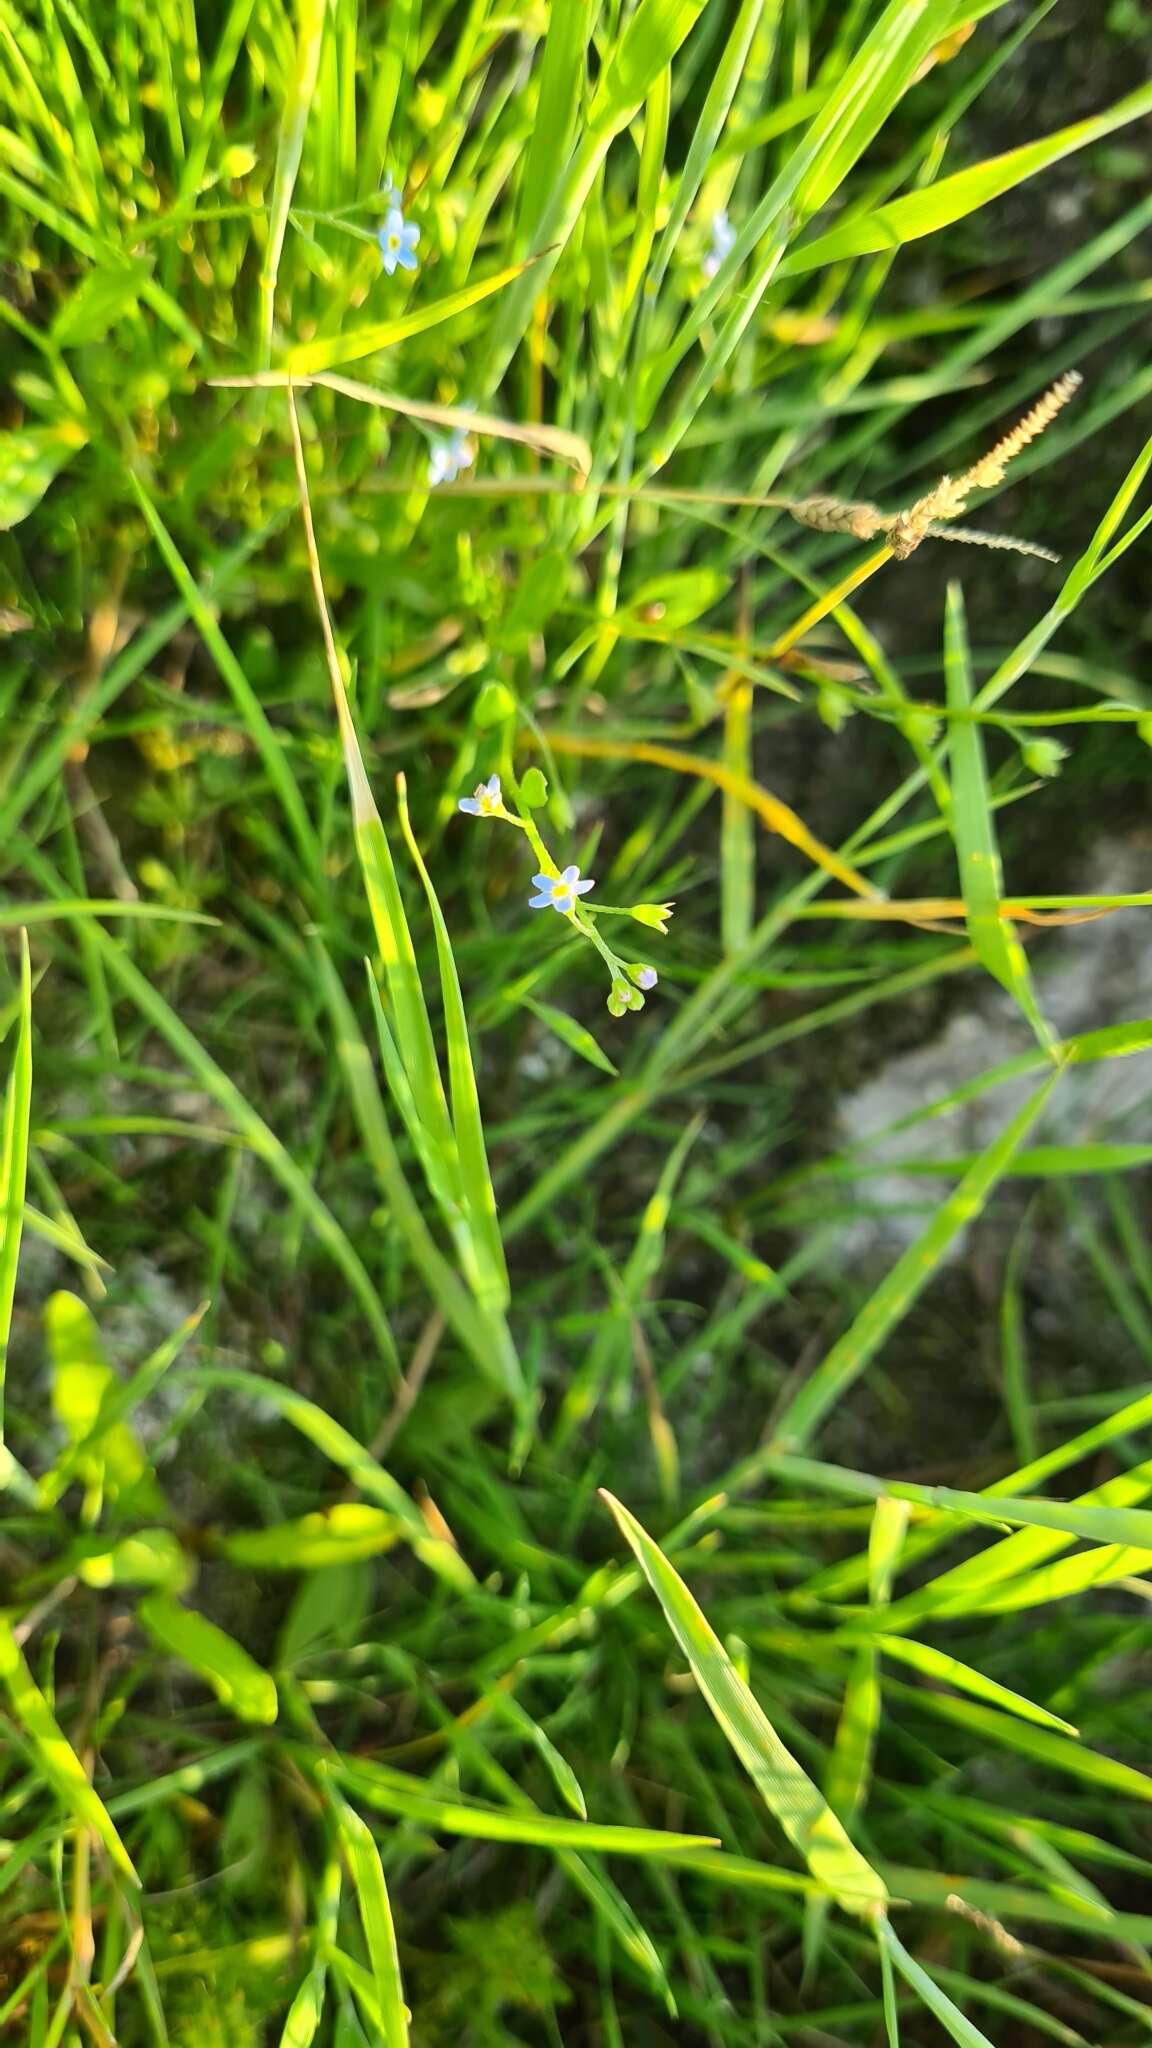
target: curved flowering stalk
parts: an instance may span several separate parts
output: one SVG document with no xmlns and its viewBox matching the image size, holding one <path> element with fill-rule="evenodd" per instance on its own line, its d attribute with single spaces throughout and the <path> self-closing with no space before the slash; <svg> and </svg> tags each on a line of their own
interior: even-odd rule
<svg viewBox="0 0 1152 2048">
<path fill-rule="evenodd" d="M 897 560 L 907 560 L 925 538 L 938 538 L 1021 552 L 1051 561 L 1058 559 L 1051 551 L 1014 537 L 946 525 L 964 511 L 972 491 L 991 488 L 1002 480 L 1008 464 L 1027 444 L 1040 435 L 1079 388 L 1083 378 L 1073 370 L 1060 377 L 1008 434 L 958 478 L 942 477 L 932 491 L 897 514 L 887 514 L 868 502 L 851 503 L 826 495 L 790 502 L 786 507 L 795 520 L 823 531 L 847 532 L 863 541 L 884 536 Z"/>
<path fill-rule="evenodd" d="M 644 1008 L 644 995 L 658 983 L 657 970 L 645 961 L 625 961 L 606 943 L 594 920 L 599 916 L 627 916 L 664 934 L 673 911 L 672 902 L 629 906 L 585 905 L 581 899 L 595 888 L 594 877 L 583 877 L 576 863 L 560 869 L 547 847 L 520 792 L 511 785 L 515 811 L 507 808 L 500 774 L 493 774 L 469 795 L 458 800 L 457 809 L 470 816 L 504 821 L 524 832 L 539 863 L 528 907 L 538 910 L 553 909 L 596 948 L 609 972 L 610 990 L 606 1006 L 615 1017 Z"/>
</svg>

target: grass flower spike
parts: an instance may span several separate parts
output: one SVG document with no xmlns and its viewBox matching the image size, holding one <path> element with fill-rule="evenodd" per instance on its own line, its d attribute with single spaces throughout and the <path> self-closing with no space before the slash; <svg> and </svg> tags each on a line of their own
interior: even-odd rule
<svg viewBox="0 0 1152 2048">
<path fill-rule="evenodd" d="M 420 232 L 417 226 L 406 221 L 399 204 L 392 204 L 378 233 L 384 270 L 391 277 L 398 267 L 414 272 L 417 268 L 416 248 Z"/>
<path fill-rule="evenodd" d="M 503 802 L 500 776 L 494 773 L 488 781 L 477 786 L 472 796 L 459 799 L 458 806 L 459 812 L 478 817 L 508 817 Z"/>
<path fill-rule="evenodd" d="M 536 909 L 551 907 L 563 914 L 568 914 L 573 910 L 576 898 L 589 892 L 595 885 L 592 878 L 581 879 L 579 867 L 573 864 L 565 868 L 559 876 L 550 876 L 540 873 L 533 877 L 533 884 L 538 893 L 529 899 L 529 907 Z"/>
</svg>

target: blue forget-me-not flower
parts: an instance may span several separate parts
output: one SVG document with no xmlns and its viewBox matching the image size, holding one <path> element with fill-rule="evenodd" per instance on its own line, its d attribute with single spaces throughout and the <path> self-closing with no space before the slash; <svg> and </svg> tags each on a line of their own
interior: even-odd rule
<svg viewBox="0 0 1152 2048">
<path fill-rule="evenodd" d="M 433 439 L 430 446 L 428 469 L 428 483 L 433 487 L 443 482 L 454 483 L 461 471 L 473 465 L 475 454 L 473 444 L 463 430 L 457 430 L 450 435 Z"/>
<path fill-rule="evenodd" d="M 502 794 L 501 781 L 498 774 L 493 774 L 486 784 L 482 783 L 476 787 L 473 796 L 460 799 L 457 807 L 461 812 L 478 817 L 506 817 Z"/>
<path fill-rule="evenodd" d="M 392 276 L 398 267 L 414 272 L 417 268 L 416 245 L 419 239 L 420 230 L 416 225 L 406 221 L 399 203 L 393 202 L 378 233 L 384 271 Z"/>
<path fill-rule="evenodd" d="M 720 210 L 712 218 L 712 244 L 703 261 L 703 275 L 710 280 L 715 276 L 735 244 L 737 231 L 731 226 L 726 210 Z"/>
<path fill-rule="evenodd" d="M 559 876 L 550 876 L 540 873 L 533 877 L 533 885 L 538 893 L 529 899 L 529 907 L 536 909 L 551 907 L 564 915 L 572 911 L 577 898 L 595 887 L 593 879 L 581 879 L 579 867 L 573 864 L 565 868 Z"/>
</svg>

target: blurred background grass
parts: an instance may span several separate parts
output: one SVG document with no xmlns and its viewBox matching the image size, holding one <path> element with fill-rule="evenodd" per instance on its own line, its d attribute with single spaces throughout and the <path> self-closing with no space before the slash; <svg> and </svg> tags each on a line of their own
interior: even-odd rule
<svg viewBox="0 0 1152 2048">
<path fill-rule="evenodd" d="M 15 2042 L 398 2043 L 462 2043 L 1141 2039 L 1149 2006 L 1145 1397 L 1152 1382 L 1148 1048 L 1145 885 L 1149 618 L 1140 496 L 1148 421 L 1148 24 L 1131 6 L 572 0 L 571 6 L 239 0 L 227 7 L 0 2 L 4 407 L 0 436 L 0 830 L 7 1111 L 0 1311 L 20 1253 L 7 1353 L 0 2023 Z M 1059 552 L 1062 563 L 930 542 L 833 597 L 870 551 L 732 495 L 910 502 L 970 464 L 1070 366 L 1085 387 L 970 521 Z M 642 1015 L 608 1016 L 602 966 L 570 926 L 526 910 L 534 859 L 509 827 L 455 812 L 482 776 L 548 779 L 535 819 L 554 858 L 597 877 L 588 907 L 676 901 L 669 931 L 606 919 L 604 936 L 659 970 Z M 895 1902 L 874 1927 L 789 1815 L 787 1777 L 743 1684 Z M 747 802 L 752 780 L 891 898 L 953 905 L 914 920 L 807 916 L 849 895 Z M 389 406 L 297 382 L 305 477 L 339 654 L 327 674 L 284 389 L 220 383 L 269 370 L 360 379 Z M 1012 899 L 1097 897 L 1106 917 L 1001 943 L 995 839 Z M 679 1577 L 647 1558 L 671 1635 L 596 1493 L 603 1485 L 656 1532 Z M 460 1073 L 469 1043 L 511 1285 L 506 1311 Z M 428 479 L 465 406 L 528 430 L 527 445 L 475 431 L 457 482 Z M 345 687 L 386 839 L 350 798 L 332 686 Z M 398 771 L 460 980 L 462 1014 L 396 811 Z M 394 202 L 419 229 L 416 273 L 385 270 L 377 232 Z M 1088 1502 L 1050 1529 L 1027 1520 L 1038 1495 Z M 588 445 L 587 478 L 549 451 L 554 428 Z M 919 191 L 928 209 L 913 239 L 886 206 Z M 1054 135 L 1026 178 L 999 154 Z M 383 1053 L 362 961 L 381 967 Z"/>
</svg>

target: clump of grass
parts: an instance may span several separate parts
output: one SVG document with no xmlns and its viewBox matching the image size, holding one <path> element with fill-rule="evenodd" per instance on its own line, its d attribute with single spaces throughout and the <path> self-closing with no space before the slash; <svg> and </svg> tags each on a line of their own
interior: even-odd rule
<svg viewBox="0 0 1152 2048">
<path fill-rule="evenodd" d="M 1152 1309 L 1142 1139 L 1122 1124 L 1057 1126 L 1074 1068 L 1143 1060 L 1152 1021 L 1110 1008 L 1069 1037 L 1047 1015 L 1042 926 L 1146 912 L 1152 892 L 1095 892 L 1068 858 L 1069 818 L 1107 824 L 1082 759 L 1137 779 L 1150 716 L 1124 651 L 1126 575 L 1148 524 L 1137 239 L 1152 215 L 1097 146 L 1149 111 L 1145 87 L 992 157 L 981 148 L 981 104 L 1027 62 L 1049 0 L 1008 24 L 987 0 L 928 7 L 666 0 L 363 10 L 348 0 L 136 12 L 50 1 L 0 10 L 0 170 L 11 388 L 0 439 L 4 1115 L 0 1143 L 0 1383 L 4 1378 L 0 2032 L 35 2048 L 476 2043 L 851 2040 L 1138 2040 L 1147 2023 L 1145 1671 Z M 1020 1051 L 918 1109 L 930 1196 L 911 1244 L 882 1274 L 847 1263 L 844 1230 L 867 1212 L 867 1165 L 834 1132 L 836 1078 L 990 984 L 1019 1020 Z M 1108 222 L 1020 274 L 996 271 L 997 203 L 1083 149 Z M 1036 1296 L 1057 1261 L 1083 1297 L 1091 1384 L 1069 1398 Z M 1001 1127 L 964 1158 L 932 1149 L 945 1111 L 1005 1088 Z M 1009 485 L 1022 540 L 960 529 L 970 496 Z M 1015 888 L 1019 806 L 1045 822 L 1043 888 Z M 977 540 L 962 586 L 937 584 L 928 538 Z M 952 1263 L 982 1226 L 978 1286 Z"/>
</svg>

